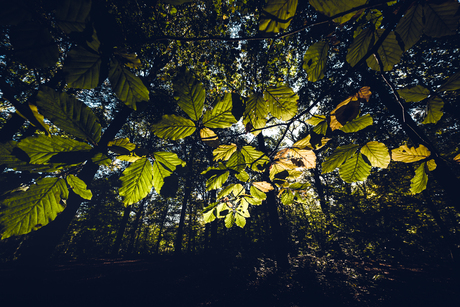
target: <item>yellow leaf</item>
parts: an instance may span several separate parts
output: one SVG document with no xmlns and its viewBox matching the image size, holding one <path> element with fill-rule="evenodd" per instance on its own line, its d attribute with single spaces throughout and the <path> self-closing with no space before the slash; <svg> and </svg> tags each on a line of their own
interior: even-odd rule
<svg viewBox="0 0 460 307">
<path fill-rule="evenodd" d="M 200 131 L 200 136 L 203 142 L 207 144 L 207 145 L 211 147 L 216 148 L 219 146 L 219 140 L 217 136 L 211 129 L 207 128 L 202 128 Z"/>
<path fill-rule="evenodd" d="M 453 159 L 455 162 L 460 163 L 460 154 L 458 154 L 458 155 L 453 158 Z"/>
<path fill-rule="evenodd" d="M 408 163 L 419 161 L 425 159 L 431 155 L 431 152 L 423 145 L 419 145 L 418 149 L 414 147 L 409 148 L 407 145 L 403 145 L 398 148 L 392 150 L 392 160 L 394 161 L 398 161 Z"/>
<path fill-rule="evenodd" d="M 436 169 L 437 165 L 434 159 L 432 159 L 427 162 L 427 166 L 429 171 L 434 171 L 432 170 Z"/>
<path fill-rule="evenodd" d="M 269 183 L 265 181 L 261 181 L 263 182 L 254 182 L 253 185 L 258 189 L 263 192 L 267 192 L 273 190 L 274 190 L 273 186 Z"/>
<path fill-rule="evenodd" d="M 228 160 L 237 149 L 237 145 L 232 143 L 229 145 L 221 145 L 214 150 L 213 149 L 214 161 L 224 160 L 222 161 L 224 161 Z"/>
</svg>

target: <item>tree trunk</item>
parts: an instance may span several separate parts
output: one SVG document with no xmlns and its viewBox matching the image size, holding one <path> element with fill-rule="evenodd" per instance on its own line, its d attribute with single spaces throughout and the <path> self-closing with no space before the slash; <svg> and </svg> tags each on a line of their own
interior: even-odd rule
<svg viewBox="0 0 460 307">
<path fill-rule="evenodd" d="M 160 226 L 157 240 L 155 250 L 155 252 L 158 256 L 159 252 L 159 248 L 161 241 L 162 237 L 162 233 L 166 219 L 169 210 L 169 206 L 168 205 L 165 209 L 164 213 Z"/>
<path fill-rule="evenodd" d="M 137 210 L 136 216 L 130 235 L 130 239 L 127 250 L 127 255 L 132 255 L 135 242 L 136 238 L 136 234 L 139 227 L 139 222 L 144 213 L 144 208 L 148 198 L 144 198 L 139 205 L 138 212 Z"/>
<path fill-rule="evenodd" d="M 131 205 L 130 206 L 126 206 L 123 213 L 123 217 L 119 227 L 118 230 L 115 242 L 112 249 L 112 257 L 117 257 L 119 252 L 123 237 L 128 221 L 130 213 L 132 208 Z"/>
</svg>

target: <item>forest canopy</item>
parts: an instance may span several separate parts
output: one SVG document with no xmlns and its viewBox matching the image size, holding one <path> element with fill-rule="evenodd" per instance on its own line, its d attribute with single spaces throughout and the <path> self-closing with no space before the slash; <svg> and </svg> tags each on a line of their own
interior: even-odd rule
<svg viewBox="0 0 460 307">
<path fill-rule="evenodd" d="M 118 253 L 125 225 L 131 220 L 131 241 L 151 252 L 173 248 L 176 252 L 199 245 L 194 239 L 200 235 L 204 246 L 220 230 L 242 228 L 255 245 L 263 231 L 269 233 L 277 260 L 282 263 L 292 248 L 307 250 L 307 241 L 321 249 L 336 243 L 344 251 L 350 239 L 364 253 L 398 241 L 413 246 L 424 236 L 441 236 L 446 243 L 446 254 L 455 254 L 458 247 L 459 134 L 460 44 L 458 29 L 460 6 L 459 1 L 281 0 L 252 1 L 164 0 L 158 1 L 20 0 L 0 2 L 1 27 L 0 78 L 1 108 L 0 162 L 2 167 L 0 217 L 2 241 L 17 244 L 17 237 L 27 242 L 19 253 L 23 257 L 49 257 L 59 243 L 62 250 L 70 251 L 73 240 L 84 242 L 83 232 L 105 246 L 104 253 Z M 358 236 L 359 226 L 369 231 L 377 227 L 395 232 L 388 238 Z M 103 225 L 97 231 L 87 225 L 96 222 Z M 174 233 L 169 239 L 163 229 L 170 227 Z"/>
</svg>

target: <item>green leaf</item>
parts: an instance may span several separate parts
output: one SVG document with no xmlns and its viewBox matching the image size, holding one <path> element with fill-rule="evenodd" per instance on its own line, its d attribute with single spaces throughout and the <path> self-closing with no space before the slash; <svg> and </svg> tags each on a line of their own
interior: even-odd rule
<svg viewBox="0 0 460 307">
<path fill-rule="evenodd" d="M 423 33 L 423 7 L 421 4 L 415 3 L 404 15 L 396 27 L 395 31 L 399 34 L 404 44 L 405 51 L 411 48 L 420 38 Z"/>
<path fill-rule="evenodd" d="M 360 34 L 355 38 L 349 48 L 346 57 L 346 61 L 353 67 L 365 56 L 371 46 L 371 42 L 375 44 L 374 32 L 374 28 L 367 28 L 360 32 Z"/>
<path fill-rule="evenodd" d="M 306 123 L 310 124 L 311 125 L 316 126 L 321 123 L 326 121 L 326 116 L 322 115 L 313 115 L 312 117 L 307 120 L 306 119 Z"/>
<path fill-rule="evenodd" d="M 71 152 L 88 152 L 93 148 L 86 143 L 81 142 L 71 139 L 59 136 L 51 136 L 39 135 L 37 136 L 29 137 L 22 140 L 17 144 L 19 148 L 26 152 L 30 159 L 30 163 L 35 164 L 39 164 L 46 163 L 54 156 L 60 153 Z"/>
<path fill-rule="evenodd" d="M 298 0 L 268 0 L 267 4 L 262 11 L 262 16 L 259 25 L 259 31 L 264 32 L 270 33 L 272 32 L 277 33 L 288 28 L 292 19 L 295 15 L 298 2 Z"/>
<path fill-rule="evenodd" d="M 216 148 L 219 146 L 220 142 L 218 136 L 210 129 L 205 127 L 201 129 L 200 130 L 200 137 L 202 141 L 206 144 L 211 147 Z"/>
<path fill-rule="evenodd" d="M 367 127 L 372 125 L 373 123 L 373 119 L 370 114 L 366 114 L 366 115 L 359 117 L 356 118 L 351 121 L 346 123 L 340 130 L 346 133 L 351 133 L 356 132 L 362 130 Z"/>
<path fill-rule="evenodd" d="M 38 92 L 36 101 L 37 105 L 40 109 L 40 112 L 61 129 L 77 137 L 94 143 L 99 143 L 101 136 L 101 127 L 96 116 L 88 106 L 74 97 L 64 93 L 58 93 L 49 87 L 43 86 Z"/>
<path fill-rule="evenodd" d="M 408 102 L 416 102 L 421 101 L 428 97 L 430 93 L 430 91 L 426 88 L 421 85 L 416 85 L 418 86 L 407 88 L 397 90 L 398 94 L 404 99 Z"/>
<path fill-rule="evenodd" d="M 105 155 L 106 154 L 101 153 L 97 153 L 91 158 L 92 162 L 98 165 L 101 165 L 108 166 L 112 164 L 112 160 Z"/>
<path fill-rule="evenodd" d="M 239 180 L 243 182 L 247 182 L 249 179 L 250 178 L 248 173 L 245 171 L 243 171 L 238 174 L 234 176 Z"/>
<path fill-rule="evenodd" d="M 195 132 L 196 128 L 194 122 L 188 119 L 184 118 L 180 116 L 172 115 L 164 115 L 159 123 L 152 125 L 152 130 L 156 136 L 161 138 L 175 140 L 182 139 L 191 135 Z"/>
<path fill-rule="evenodd" d="M 228 228 L 230 228 L 234 225 L 235 221 L 236 220 L 234 215 L 233 212 L 231 212 L 227 214 L 225 218 L 225 226 Z"/>
<path fill-rule="evenodd" d="M 26 234 L 48 224 L 50 221 L 54 220 L 59 213 L 65 209 L 64 200 L 68 198 L 68 189 L 63 179 L 47 177 L 39 180 L 27 190 L 22 192 L 14 193 L 9 197 L 2 200 L 0 208 L 0 224 L 2 227 L 2 239 L 17 235 Z"/>
<path fill-rule="evenodd" d="M 294 200 L 294 195 L 291 191 L 287 190 L 284 190 L 282 194 L 280 199 L 283 204 L 286 205 L 292 204 Z"/>
<path fill-rule="evenodd" d="M 91 0 L 64 0 L 59 2 L 55 13 L 56 23 L 64 32 L 68 34 L 72 32 L 82 32 L 85 28 L 87 18 L 91 9 Z"/>
<path fill-rule="evenodd" d="M 238 210 L 235 214 L 235 223 L 238 227 L 243 228 L 246 224 L 246 218 L 242 215 L 238 213 Z"/>
<path fill-rule="evenodd" d="M 457 73 L 450 77 L 449 78 L 438 90 L 439 91 L 455 91 L 460 89 L 460 72 L 457 72 Z"/>
<path fill-rule="evenodd" d="M 410 163 L 422 160 L 428 158 L 431 154 L 431 152 L 423 145 L 419 145 L 419 147 L 418 148 L 412 147 L 409 148 L 407 145 L 403 145 L 398 148 L 392 150 L 392 160 L 406 163 Z"/>
<path fill-rule="evenodd" d="M 153 185 L 158 194 L 160 194 L 161 189 L 164 183 L 165 178 L 171 175 L 178 165 L 185 166 L 185 162 L 178 158 L 177 154 L 169 152 L 153 152 L 154 159 L 153 170 Z"/>
<path fill-rule="evenodd" d="M 388 149 L 385 144 L 374 141 L 369 142 L 361 148 L 360 152 L 367 157 L 369 161 L 373 167 L 386 168 L 390 164 L 391 158 Z"/>
<path fill-rule="evenodd" d="M 100 80 L 100 73 L 102 60 L 100 55 L 98 53 L 89 51 L 81 46 L 77 46 L 77 47 L 69 51 L 66 61 L 65 61 L 63 69 L 68 88 L 91 89 L 97 87 L 102 80 Z"/>
<path fill-rule="evenodd" d="M 149 91 L 143 83 L 140 78 L 135 75 L 131 72 L 123 65 L 115 60 L 110 63 L 109 78 L 112 88 L 119 99 L 125 103 L 126 105 L 135 110 L 137 109 L 136 104 L 138 102 L 145 101 L 149 101 Z"/>
<path fill-rule="evenodd" d="M 201 173 L 207 177 L 208 177 L 206 184 L 206 185 L 208 191 L 216 189 L 223 187 L 222 186 L 227 180 L 229 176 L 229 172 L 226 167 L 223 163 L 219 162 L 219 163 L 218 167 L 210 167 L 205 171 Z"/>
<path fill-rule="evenodd" d="M 178 104 L 183 111 L 194 121 L 198 121 L 202 115 L 205 98 L 205 90 L 202 83 L 196 80 L 193 76 L 191 72 L 187 70 L 181 77 L 175 80 L 173 86 L 174 86 L 175 98 Z M 211 126 L 207 126 L 211 128 Z"/>
<path fill-rule="evenodd" d="M 391 71 L 394 65 L 400 62 L 403 51 L 399 45 L 395 34 L 393 30 L 385 39 L 377 51 L 384 71 Z M 366 61 L 369 67 L 374 70 L 380 71 L 380 66 L 377 60 L 374 56 L 370 56 Z M 374 31 L 374 43 L 376 43 L 385 31 L 384 29 L 378 29 Z"/>
<path fill-rule="evenodd" d="M 262 95 L 258 93 L 252 95 L 248 98 L 243 116 L 243 123 L 246 127 L 246 130 L 249 131 L 253 129 L 260 129 L 265 127 L 266 122 L 266 118 L 269 111 L 268 106 Z M 261 131 L 257 131 L 253 133 L 256 135 Z"/>
<path fill-rule="evenodd" d="M 457 1 L 446 1 L 446 2 L 439 4 L 432 3 L 428 2 L 424 3 L 424 19 L 425 17 L 424 33 L 429 36 L 434 37 L 440 37 L 450 35 L 455 35 L 458 24 L 459 19 L 458 12 L 460 5 Z"/>
<path fill-rule="evenodd" d="M 250 146 L 245 146 L 240 150 L 243 155 L 247 164 L 249 164 L 251 169 L 257 172 L 261 172 L 265 169 L 265 165 L 270 163 L 270 159 L 263 153 L 259 151 L 257 151 L 254 147 Z"/>
<path fill-rule="evenodd" d="M 428 180 L 428 176 L 426 172 L 426 162 L 424 162 L 416 169 L 415 174 L 415 175 L 411 181 L 411 186 L 410 190 L 412 194 L 416 194 L 421 192 L 426 189 L 427 184 Z"/>
<path fill-rule="evenodd" d="M 217 161 L 221 160 L 225 161 L 229 159 L 237 149 L 237 148 L 236 144 L 233 144 L 233 143 L 229 145 L 221 145 L 213 151 L 214 158 L 213 161 Z"/>
<path fill-rule="evenodd" d="M 233 170 L 238 173 L 239 173 L 245 169 L 246 168 L 246 164 L 244 156 L 241 152 L 237 151 L 235 152 L 234 152 L 226 164 L 227 168 Z"/>
<path fill-rule="evenodd" d="M 329 156 L 326 158 L 322 164 L 322 173 L 324 174 L 332 171 L 341 165 L 349 158 L 353 155 L 354 155 L 356 151 L 359 147 L 359 145 L 351 144 L 346 145 L 337 147 L 335 151 Z"/>
<path fill-rule="evenodd" d="M 315 82 L 323 78 L 327 60 L 328 56 L 329 45 L 327 41 L 319 41 L 310 46 L 304 56 L 303 64 L 302 68 L 306 71 L 308 78 L 307 76 L 308 81 Z"/>
<path fill-rule="evenodd" d="M 371 166 L 364 160 L 362 155 L 363 154 L 359 153 L 354 155 L 350 158 L 343 164 L 339 168 L 339 174 L 342 179 L 343 180 L 348 183 L 363 181 L 369 176 L 371 170 Z"/>
<path fill-rule="evenodd" d="M 215 206 L 212 208 L 213 209 L 203 213 L 203 219 L 205 224 L 214 221 L 216 218 L 216 213 L 214 209 L 214 208 L 218 203 L 214 203 L 211 205 Z"/>
<path fill-rule="evenodd" d="M 327 133 L 328 126 L 327 121 L 324 121 L 320 123 L 313 128 L 313 132 L 319 135 L 326 135 Z"/>
<path fill-rule="evenodd" d="M 148 195 L 153 185 L 153 167 L 148 158 L 141 158 L 130 165 L 124 170 L 122 175 L 119 179 L 122 181 L 122 185 L 119 189 L 119 195 L 123 197 L 123 202 L 125 206 L 131 205 L 139 201 Z"/>
<path fill-rule="evenodd" d="M 435 96 L 430 98 L 427 103 L 426 112 L 426 116 L 423 122 L 423 124 L 434 124 L 438 122 L 441 118 L 443 115 L 442 107 L 443 109 L 444 104 L 443 100 L 439 97 Z"/>
<path fill-rule="evenodd" d="M 108 142 L 107 147 L 112 151 L 119 154 L 124 154 L 129 155 L 131 151 L 135 150 L 136 146 L 136 145 L 130 142 L 128 138 L 120 138 L 112 141 Z"/>
<path fill-rule="evenodd" d="M 233 192 L 233 187 L 237 184 L 231 184 L 227 186 L 220 191 L 217 196 L 217 199 L 219 199 L 228 195 Z"/>
<path fill-rule="evenodd" d="M 297 113 L 298 108 L 297 103 L 299 96 L 293 92 L 291 88 L 284 86 L 277 87 L 270 87 L 265 91 L 264 96 L 268 103 L 268 107 L 271 114 L 275 117 L 282 120 L 287 121 L 294 117 Z"/>
<path fill-rule="evenodd" d="M 346 0 L 348 1 L 340 0 L 309 0 L 310 4 L 318 11 L 324 14 L 329 17 L 331 17 L 340 13 L 345 12 L 356 7 L 366 4 L 367 0 Z M 348 14 L 334 19 L 334 22 L 341 24 L 345 23 L 353 17 L 357 12 L 352 12 Z"/>
<path fill-rule="evenodd" d="M 71 174 L 67 176 L 66 180 L 68 184 L 72 189 L 75 193 L 84 199 L 91 200 L 92 196 L 92 192 L 86 188 L 88 187 L 87 186 L 85 182 L 77 177 Z"/>
<path fill-rule="evenodd" d="M 59 51 L 58 47 L 49 31 L 37 22 L 26 22 L 11 29 L 9 35 L 11 44 L 14 50 L 14 55 L 31 68 L 46 68 L 55 65 L 59 57 Z"/>
<path fill-rule="evenodd" d="M 226 93 L 223 99 L 219 99 L 216 105 L 210 110 L 209 110 L 204 114 L 203 121 L 204 126 L 210 128 L 228 128 L 233 124 L 237 122 L 232 113 L 232 96 L 230 93 Z"/>
<path fill-rule="evenodd" d="M 242 200 L 239 205 L 236 209 L 237 216 L 238 215 L 240 215 L 245 218 L 249 218 L 250 216 L 249 209 L 248 211 L 249 204 L 243 197 Z M 244 226 L 245 225 L 241 226 L 244 227 Z"/>
</svg>

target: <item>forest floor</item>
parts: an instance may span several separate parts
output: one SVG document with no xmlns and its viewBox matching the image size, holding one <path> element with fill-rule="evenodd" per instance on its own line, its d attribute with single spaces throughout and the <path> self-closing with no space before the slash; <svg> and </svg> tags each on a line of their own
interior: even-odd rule
<svg viewBox="0 0 460 307">
<path fill-rule="evenodd" d="M 287 271 L 276 270 L 274 261 L 268 258 L 254 258 L 250 260 L 242 257 L 181 257 L 164 256 L 146 259 L 93 259 L 82 262 L 72 261 L 39 268 L 30 268 L 6 263 L 0 266 L 0 306 L 200 306 L 261 306 L 265 307 L 304 306 L 460 306 L 458 275 L 447 266 L 396 264 L 375 261 L 339 260 L 304 256 L 291 259 L 291 269 Z"/>
</svg>

